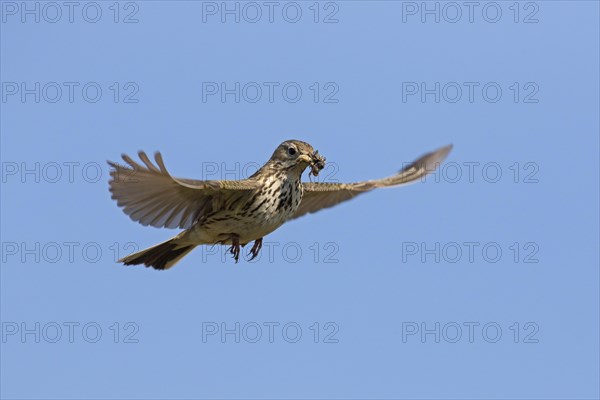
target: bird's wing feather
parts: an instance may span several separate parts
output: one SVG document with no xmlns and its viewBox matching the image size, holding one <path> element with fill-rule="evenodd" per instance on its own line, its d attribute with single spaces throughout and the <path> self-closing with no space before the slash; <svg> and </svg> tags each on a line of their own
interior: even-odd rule
<svg viewBox="0 0 600 400">
<path fill-rule="evenodd" d="M 434 171 L 446 157 L 452 148 L 452 145 L 448 145 L 430 153 L 424 155 L 399 171 L 398 173 L 392 176 L 380 179 L 353 183 L 304 183 L 304 194 L 300 205 L 298 209 L 291 219 L 297 218 L 308 213 L 313 213 L 323 209 L 331 207 L 348 200 L 358 195 L 377 188 L 402 185 L 414 182 L 420 179 L 429 173 Z"/>
<path fill-rule="evenodd" d="M 201 217 L 212 210 L 214 198 L 237 192 L 250 191 L 257 187 L 257 182 L 250 180 L 231 181 L 223 180 L 197 180 L 177 178 L 172 177 L 165 166 L 160 153 L 155 153 L 156 166 L 144 152 L 138 152 L 139 156 L 144 165 L 139 164 L 127 155 L 122 155 L 123 159 L 128 165 L 120 165 L 114 162 L 108 162 L 113 168 L 109 185 L 112 197 L 123 210 L 133 220 L 145 225 L 160 227 L 188 229 Z"/>
</svg>

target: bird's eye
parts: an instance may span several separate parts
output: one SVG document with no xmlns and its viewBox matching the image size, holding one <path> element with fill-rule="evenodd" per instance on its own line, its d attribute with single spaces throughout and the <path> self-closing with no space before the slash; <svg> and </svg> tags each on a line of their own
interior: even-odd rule
<svg viewBox="0 0 600 400">
<path fill-rule="evenodd" d="M 292 156 L 296 154 L 296 149 L 293 147 L 289 147 L 288 149 L 288 153 L 291 157 Z"/>
</svg>

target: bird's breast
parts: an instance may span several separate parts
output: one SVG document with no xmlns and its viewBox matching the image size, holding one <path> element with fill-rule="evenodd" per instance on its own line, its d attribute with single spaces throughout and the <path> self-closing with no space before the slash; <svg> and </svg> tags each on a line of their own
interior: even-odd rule
<svg viewBox="0 0 600 400">
<path fill-rule="evenodd" d="M 285 178 L 271 177 L 258 189 L 252 197 L 242 209 L 242 214 L 255 218 L 259 224 L 281 224 L 295 213 L 299 206 L 302 198 L 303 190 L 300 179 L 289 179 Z"/>
</svg>

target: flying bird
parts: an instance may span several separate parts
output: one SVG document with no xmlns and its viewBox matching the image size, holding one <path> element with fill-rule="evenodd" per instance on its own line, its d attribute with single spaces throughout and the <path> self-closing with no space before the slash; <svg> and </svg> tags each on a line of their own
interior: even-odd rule
<svg viewBox="0 0 600 400">
<path fill-rule="evenodd" d="M 126 265 L 136 265 L 140 264 L 160 270 L 169 269 L 198 245 L 213 244 L 230 245 L 229 251 L 237 264 L 241 248 L 250 242 L 254 242 L 249 254 L 252 260 L 258 255 L 262 246 L 263 237 L 274 231 L 287 221 L 330 207 L 377 188 L 402 185 L 416 181 L 436 169 L 452 149 L 451 144 L 424 155 L 405 167 L 396 174 L 385 178 L 353 183 L 323 183 L 301 182 L 302 173 L 310 166 L 310 175 L 317 175 L 325 166 L 325 159 L 310 144 L 296 140 L 289 140 L 280 144 L 266 163 L 249 178 L 240 180 L 198 180 L 175 178 L 167 171 L 160 153 L 155 153 L 155 165 L 144 152 L 137 153 L 143 165 L 126 155 L 121 156 L 128 166 L 109 161 L 112 168 L 109 186 L 112 197 L 131 219 L 147 226 L 184 229 L 178 235 L 162 243 L 120 259 Z"/>
</svg>

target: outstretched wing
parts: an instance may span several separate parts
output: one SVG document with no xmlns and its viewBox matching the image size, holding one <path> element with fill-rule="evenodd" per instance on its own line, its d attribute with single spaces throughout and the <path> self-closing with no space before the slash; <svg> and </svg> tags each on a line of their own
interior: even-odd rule
<svg viewBox="0 0 600 400">
<path fill-rule="evenodd" d="M 145 225 L 150 225 L 155 227 L 180 228 L 188 229 L 201 217 L 212 210 L 214 201 L 219 201 L 228 195 L 243 195 L 243 192 L 255 189 L 258 185 L 251 180 L 233 181 L 179 179 L 172 177 L 165 167 L 160 153 L 155 153 L 156 167 L 144 152 L 137 153 L 144 164 L 139 164 L 125 154 L 121 156 L 128 166 L 123 166 L 111 161 L 107 162 L 114 168 L 110 174 L 109 189 L 117 203 L 131 219 Z"/>
<path fill-rule="evenodd" d="M 449 145 L 424 155 L 399 171 L 397 174 L 386 178 L 353 183 L 304 183 L 304 194 L 300 205 L 298 209 L 291 219 L 297 218 L 308 213 L 313 213 L 323 209 L 331 207 L 348 200 L 358 195 L 377 188 L 402 185 L 417 181 L 429 173 L 434 171 L 444 160 L 453 147 Z"/>
</svg>

